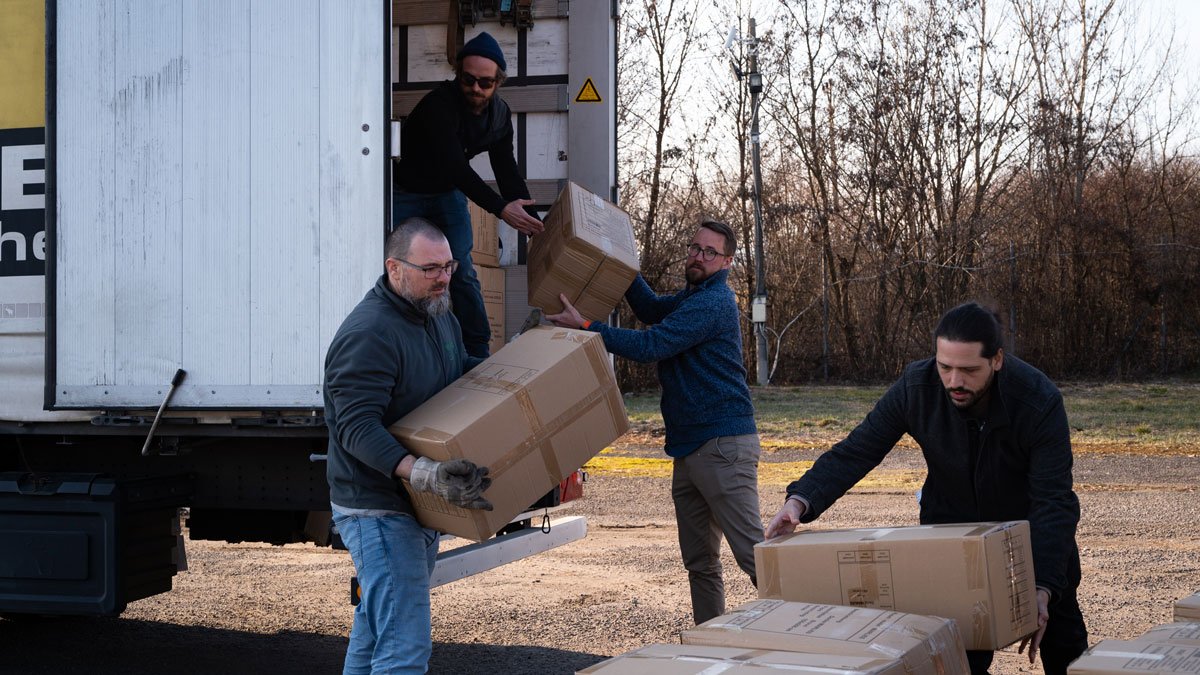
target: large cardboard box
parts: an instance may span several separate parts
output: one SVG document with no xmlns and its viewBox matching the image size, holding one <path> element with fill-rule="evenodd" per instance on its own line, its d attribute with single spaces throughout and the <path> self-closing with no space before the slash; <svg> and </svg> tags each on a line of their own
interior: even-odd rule
<svg viewBox="0 0 1200 675">
<path fill-rule="evenodd" d="M 489 468 L 493 483 L 484 495 L 495 505 L 493 512 L 458 508 L 430 494 L 409 492 L 420 523 L 427 527 L 480 542 L 489 537 L 628 429 L 628 420 L 607 352 L 598 333 L 541 326 L 518 337 L 389 428 L 414 454 L 438 460 L 465 458 Z"/>
<path fill-rule="evenodd" d="M 1028 523 L 1024 521 L 798 532 L 761 543 L 755 549 L 759 597 L 876 608 L 955 619 L 967 649 L 992 650 L 1006 646 L 1035 631 L 1037 615 L 1036 592 Z"/>
<path fill-rule="evenodd" d="M 490 346 L 490 351 L 493 355 L 504 346 L 506 340 L 505 329 L 505 273 L 502 269 L 490 267 L 479 266 L 475 268 L 480 284 L 491 335 Z"/>
<path fill-rule="evenodd" d="M 499 243 L 498 220 L 495 216 L 468 199 L 468 210 L 472 227 L 473 241 L 473 247 L 471 253 L 472 262 L 476 265 L 499 267 Z"/>
<path fill-rule="evenodd" d="M 1116 640 L 1105 640 L 1093 646 L 1068 667 L 1068 675 L 1156 675 L 1169 673 L 1173 675 L 1200 674 L 1200 648 L 1160 643 Z"/>
<path fill-rule="evenodd" d="M 1175 603 L 1174 610 L 1174 619 L 1177 621 L 1200 621 L 1200 592 L 1181 599 Z"/>
<path fill-rule="evenodd" d="M 681 637 L 683 644 L 791 651 L 806 653 L 877 657 L 882 654 L 901 660 L 906 675 L 967 675 L 969 669 L 962 641 L 954 620 L 865 608 L 770 600 L 758 600 L 746 604 L 731 612 L 683 632 Z"/>
<path fill-rule="evenodd" d="M 577 673 L 592 675 L 692 675 L 769 675 L 773 673 L 786 673 L 797 675 L 905 675 L 903 664 L 884 655 L 860 656 L 817 654 L 724 647 L 653 644 L 588 667 Z"/>
<path fill-rule="evenodd" d="M 574 183 L 567 183 L 545 218 L 545 232 L 531 239 L 528 253 L 529 303 L 551 314 L 563 311 L 559 294 L 563 292 L 585 319 L 605 320 L 621 300 L 639 271 L 639 265 L 631 221 L 626 212 Z"/>
<path fill-rule="evenodd" d="M 1151 642 L 1184 646 L 1200 647 L 1200 622 L 1178 622 L 1153 627 L 1141 636 L 1132 640 L 1138 642 Z"/>
</svg>

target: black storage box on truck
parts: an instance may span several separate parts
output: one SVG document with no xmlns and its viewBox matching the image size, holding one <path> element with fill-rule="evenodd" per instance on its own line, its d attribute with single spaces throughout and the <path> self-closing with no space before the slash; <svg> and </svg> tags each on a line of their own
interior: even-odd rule
<svg viewBox="0 0 1200 675">
<path fill-rule="evenodd" d="M 97 474 L 55 474 L 51 477 L 32 473 L 0 472 L 0 606 L 19 606 L 24 613 L 119 615 L 129 602 L 170 590 L 178 567 L 179 509 L 191 495 L 191 478 L 185 475 L 120 480 Z"/>
</svg>

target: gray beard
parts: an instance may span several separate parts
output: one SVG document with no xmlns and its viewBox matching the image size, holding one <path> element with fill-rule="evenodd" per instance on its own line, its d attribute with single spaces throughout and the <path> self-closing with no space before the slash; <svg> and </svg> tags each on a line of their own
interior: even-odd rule
<svg viewBox="0 0 1200 675">
<path fill-rule="evenodd" d="M 401 277 L 399 295 L 412 304 L 421 312 L 431 317 L 440 316 L 450 311 L 451 305 L 450 295 L 448 290 L 436 298 L 430 297 L 416 297 L 406 283 L 404 277 Z"/>
<path fill-rule="evenodd" d="M 424 298 L 417 300 L 409 299 L 417 308 L 432 317 L 443 315 L 450 311 L 451 303 L 448 291 L 436 298 Z"/>
</svg>

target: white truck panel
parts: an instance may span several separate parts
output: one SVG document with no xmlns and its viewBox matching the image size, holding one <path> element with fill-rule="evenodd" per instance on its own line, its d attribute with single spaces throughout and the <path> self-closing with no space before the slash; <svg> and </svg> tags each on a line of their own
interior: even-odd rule
<svg viewBox="0 0 1200 675">
<path fill-rule="evenodd" d="M 57 27 L 57 209 L 55 406 L 77 408 L 156 408 L 176 367 L 189 372 L 172 402 L 177 408 L 319 407 L 324 350 L 341 320 L 373 283 L 381 268 L 385 210 L 385 59 L 384 0 L 229 1 L 209 3 L 92 0 L 60 4 Z"/>
</svg>

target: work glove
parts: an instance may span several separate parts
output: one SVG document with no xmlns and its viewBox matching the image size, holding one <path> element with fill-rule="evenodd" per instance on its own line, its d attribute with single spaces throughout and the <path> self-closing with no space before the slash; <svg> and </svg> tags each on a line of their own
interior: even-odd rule
<svg viewBox="0 0 1200 675">
<path fill-rule="evenodd" d="M 412 468 L 409 481 L 414 490 L 434 494 L 459 507 L 470 509 L 493 510 L 493 505 L 481 495 L 490 486 L 492 481 L 487 475 L 489 471 L 487 467 L 478 467 L 468 460 L 458 459 L 441 462 L 422 457 L 417 459 Z"/>
</svg>

